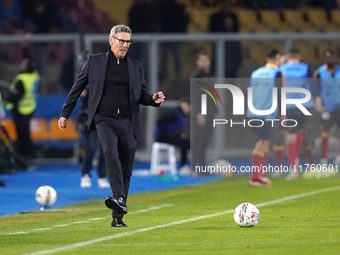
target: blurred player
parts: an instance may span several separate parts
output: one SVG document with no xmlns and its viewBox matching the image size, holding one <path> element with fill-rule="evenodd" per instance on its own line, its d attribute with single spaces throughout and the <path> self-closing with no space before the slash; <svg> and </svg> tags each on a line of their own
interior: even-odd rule
<svg viewBox="0 0 340 255">
<path fill-rule="evenodd" d="M 206 157 L 208 145 L 210 140 L 212 136 L 213 126 L 209 123 L 212 123 L 215 116 L 217 112 L 217 109 L 212 100 L 207 100 L 207 115 L 201 115 L 201 105 L 200 100 L 191 100 L 191 111 L 190 113 L 194 121 L 193 122 L 190 130 L 191 142 L 191 165 L 193 172 L 196 166 L 206 166 Z M 211 62 L 210 57 L 208 53 L 204 51 L 200 51 L 196 56 L 196 60 L 197 70 L 192 74 L 191 78 L 199 78 L 204 82 L 213 77 L 211 71 L 210 72 Z M 200 98 L 200 94 L 199 90 L 195 90 L 199 93 L 194 95 L 194 98 Z M 191 172 L 195 174 L 197 173 Z"/>
<path fill-rule="evenodd" d="M 25 56 L 20 65 L 21 71 L 13 80 L 9 88 L 9 93 L 7 97 L 8 104 L 6 105 L 7 109 L 11 110 L 12 117 L 15 123 L 18 138 L 17 141 L 17 151 L 21 160 L 26 165 L 26 169 L 34 169 L 34 147 L 30 133 L 30 122 L 33 116 L 37 106 L 36 97 L 40 79 L 40 77 L 36 69 L 36 62 L 29 56 L 28 49 L 24 47 L 24 56 Z"/>
<path fill-rule="evenodd" d="M 284 153 L 285 147 L 285 136 L 284 131 L 281 125 L 275 125 L 275 127 L 273 131 L 274 135 L 273 142 L 273 148 L 275 160 L 275 165 L 279 167 L 281 167 L 283 164 Z M 272 177 L 276 178 L 281 176 L 282 175 L 281 172 L 274 172 L 273 174 L 272 172 Z"/>
<path fill-rule="evenodd" d="M 328 164 L 328 142 L 330 135 L 330 128 L 335 122 L 339 127 L 340 123 L 340 87 L 337 79 L 340 78 L 340 66 L 336 64 L 337 60 L 336 55 L 334 51 L 329 49 L 324 51 L 324 64 L 315 71 L 313 75 L 316 79 L 316 88 L 317 96 L 315 99 L 315 107 L 317 111 L 321 113 L 321 127 L 322 131 L 321 136 L 321 147 L 320 164 L 323 165 Z M 340 164 L 340 148 L 339 153 L 335 159 L 334 164 Z"/>
<path fill-rule="evenodd" d="M 267 64 L 254 71 L 251 75 L 250 86 L 253 90 L 253 105 L 256 110 L 266 110 L 271 108 L 272 104 L 272 92 L 273 88 L 278 88 L 278 98 L 280 98 L 281 88 L 283 86 L 282 81 L 283 75 L 279 68 L 280 61 L 281 56 L 278 50 L 272 48 L 267 50 Z M 272 122 L 264 120 L 269 119 L 277 119 L 278 115 L 278 109 L 271 114 L 259 116 L 253 113 L 248 109 L 246 114 L 247 118 L 262 119 L 264 124 L 262 127 L 255 127 L 254 129 L 256 137 L 256 142 L 254 150 L 253 150 L 251 159 L 252 165 L 251 179 L 249 185 L 253 187 L 270 187 L 271 183 L 262 170 L 262 166 L 267 164 L 269 141 L 272 129 Z M 280 102 L 278 102 L 279 107 L 280 109 Z"/>
<path fill-rule="evenodd" d="M 294 127 L 286 128 L 285 136 L 286 138 L 286 150 L 289 163 L 292 166 L 299 166 L 299 161 L 300 153 L 303 146 L 304 136 L 304 130 L 306 121 L 306 117 L 300 109 L 294 104 L 287 104 L 286 118 L 296 120 L 298 124 Z M 280 69 L 283 74 L 284 78 L 285 87 L 300 88 L 306 89 L 310 91 L 311 89 L 308 78 L 312 78 L 312 72 L 308 64 L 301 62 L 301 57 L 299 52 L 297 48 L 292 47 L 288 53 L 288 61 L 280 66 Z M 297 99 L 305 96 L 300 93 L 287 93 L 287 99 Z M 287 179 L 295 179 L 299 177 L 299 174 L 295 167 L 294 171 L 291 171 L 287 177 Z M 307 103 L 306 102 L 303 107 L 310 108 L 314 107 L 314 100 L 310 99 Z"/>
<path fill-rule="evenodd" d="M 81 99 L 80 110 L 77 119 L 77 128 L 80 133 L 84 134 L 85 138 L 85 145 L 84 147 L 85 151 L 83 160 L 82 165 L 82 175 L 80 187 L 83 188 L 89 188 L 92 186 L 91 181 L 91 177 L 90 172 L 92 168 L 92 161 L 98 151 L 98 162 L 97 171 L 98 175 L 97 186 L 100 188 L 109 188 L 110 186 L 106 178 L 106 172 L 104 155 L 98 138 L 97 131 L 93 130 L 88 133 L 87 131 L 88 129 L 87 123 L 88 119 L 88 104 L 89 96 L 88 87 L 83 90 L 80 97 Z"/>
</svg>

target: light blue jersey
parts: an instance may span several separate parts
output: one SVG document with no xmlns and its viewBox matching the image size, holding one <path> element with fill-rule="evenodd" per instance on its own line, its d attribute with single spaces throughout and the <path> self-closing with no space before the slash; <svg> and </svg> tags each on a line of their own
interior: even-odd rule
<svg viewBox="0 0 340 255">
<path fill-rule="evenodd" d="M 253 101 L 253 105 L 256 110 L 267 110 L 271 108 L 273 100 L 272 96 L 273 94 L 273 88 L 276 87 L 276 79 L 277 77 L 281 78 L 279 69 L 276 65 L 272 64 L 268 64 L 254 71 L 251 75 L 250 83 L 249 87 L 251 87 L 253 91 L 253 95 L 252 97 Z M 249 107 L 247 110 L 246 117 L 250 118 L 273 119 L 277 118 L 277 106 L 276 109 L 272 114 L 266 115 L 256 115 L 249 110 Z"/>
<path fill-rule="evenodd" d="M 296 61 L 289 61 L 279 67 L 282 72 L 284 77 L 284 86 L 292 88 L 303 88 L 308 90 L 311 92 L 310 82 L 313 80 L 307 78 L 312 78 L 308 64 Z M 298 93 L 290 93 L 285 94 L 287 99 L 297 99 L 304 98 L 306 94 Z M 314 100 L 312 96 L 309 101 L 303 104 L 305 108 L 310 108 L 314 107 Z M 286 109 L 298 109 L 298 107 L 294 104 L 287 104 Z"/>
<path fill-rule="evenodd" d="M 325 64 L 317 69 L 320 85 L 320 95 L 322 99 L 323 104 L 328 112 L 332 112 L 335 111 L 340 103 L 340 66 L 337 65 L 335 68 L 335 72 L 333 73 L 332 74 Z"/>
</svg>

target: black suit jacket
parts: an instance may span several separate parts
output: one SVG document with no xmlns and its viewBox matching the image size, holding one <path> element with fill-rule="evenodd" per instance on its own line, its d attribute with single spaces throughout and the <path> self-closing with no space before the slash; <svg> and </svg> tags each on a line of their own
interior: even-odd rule
<svg viewBox="0 0 340 255">
<path fill-rule="evenodd" d="M 81 93 L 88 84 L 89 93 L 88 110 L 88 131 L 95 129 L 94 118 L 97 108 L 102 97 L 104 86 L 107 67 L 108 64 L 109 52 L 105 53 L 90 55 L 81 70 L 67 97 L 61 113 L 61 117 L 69 118 L 74 108 Z M 129 93 L 131 109 L 131 119 L 135 137 L 138 140 L 142 139 L 143 133 L 139 107 L 139 104 L 145 105 L 149 105 L 158 107 L 161 104 L 156 104 L 149 93 L 146 92 L 143 66 L 139 61 L 127 56 L 127 61 L 129 76 Z"/>
</svg>

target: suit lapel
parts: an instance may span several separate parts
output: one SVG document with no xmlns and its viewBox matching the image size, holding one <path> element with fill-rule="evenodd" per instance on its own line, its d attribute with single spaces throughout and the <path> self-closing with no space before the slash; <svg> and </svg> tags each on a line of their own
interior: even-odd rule
<svg viewBox="0 0 340 255">
<path fill-rule="evenodd" d="M 129 85 L 130 97 L 131 97 L 134 87 L 134 80 L 135 82 L 137 78 L 136 75 L 135 61 L 134 61 L 129 57 L 127 57 L 127 62 L 129 77 Z"/>
<path fill-rule="evenodd" d="M 102 92 L 104 88 L 105 79 L 109 56 L 109 52 L 106 52 L 108 53 L 102 55 L 98 60 L 96 64 L 97 66 L 96 70 L 97 72 L 98 82 L 100 90 L 98 90 Z"/>
</svg>

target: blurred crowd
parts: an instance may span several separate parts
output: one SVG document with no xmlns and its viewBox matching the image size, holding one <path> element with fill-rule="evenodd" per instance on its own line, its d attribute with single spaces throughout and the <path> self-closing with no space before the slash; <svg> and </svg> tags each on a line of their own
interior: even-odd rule
<svg viewBox="0 0 340 255">
<path fill-rule="evenodd" d="M 96 8 L 92 0 L 37 0 L 33 1 L 21 0 L 3 0 L 0 6 L 0 34 L 23 34 L 28 32 L 39 33 L 67 33 L 72 32 L 105 33 L 112 26 L 114 22 L 110 17 L 108 13 L 98 8 Z M 190 18 L 184 11 L 184 5 L 179 4 L 180 1 L 170 0 L 135 0 L 128 15 L 130 24 L 134 32 L 159 32 L 163 33 L 170 32 L 185 32 L 187 24 Z M 338 8 L 337 0 L 245 0 L 239 1 L 231 0 L 232 5 L 248 8 L 261 9 L 299 8 L 304 6 L 317 7 L 323 7 L 328 10 Z M 205 7 L 215 7 L 225 0 L 191 0 L 191 5 L 195 6 L 199 4 Z"/>
<path fill-rule="evenodd" d="M 94 7 L 92 0 L 37 0 L 33 1 L 21 0 L 4 0 L 0 6 L 0 34 L 21 34 L 29 32 L 38 33 L 57 33 L 82 32 L 98 33 L 105 32 L 112 26 L 112 21 L 107 13 Z"/>
<path fill-rule="evenodd" d="M 188 9 L 200 7 L 212 10 L 205 28 L 205 32 L 236 33 L 240 31 L 238 15 L 232 8 L 239 7 L 253 9 L 266 9 L 299 8 L 303 6 L 316 7 L 323 7 L 327 10 L 338 8 L 337 0 L 244 0 L 240 1 L 232 0 L 193 0 L 184 2 L 179 0 L 133 0 L 127 15 L 127 24 L 131 27 L 133 34 L 144 33 L 184 33 L 190 31 L 190 23 L 194 19 Z M 117 23 L 110 17 L 114 17 L 109 8 L 105 11 L 96 7 L 94 0 L 37 0 L 33 1 L 21 0 L 2 0 L 0 6 L 0 35 L 23 35 L 28 33 L 39 34 L 90 33 L 107 33 Z M 75 61 L 74 56 L 74 47 L 72 43 L 53 42 L 32 44 L 32 54 L 37 57 L 37 68 L 43 79 L 47 68 L 54 64 L 61 66 L 60 76 L 53 86 L 58 88 L 54 93 L 67 93 L 73 82 Z M 173 77 L 183 79 L 184 64 L 181 50 L 184 44 L 163 42 L 160 46 L 160 64 L 159 77 L 161 81 L 169 77 L 169 72 L 173 69 Z M 227 61 L 225 75 L 229 77 L 235 77 L 238 69 L 242 62 L 240 42 L 228 42 L 225 46 L 225 59 L 233 59 L 233 63 Z M 0 59 L 6 63 L 14 64 L 18 66 L 23 58 L 22 51 L 17 49 L 21 47 L 19 43 L 0 44 Z M 130 54 L 142 62 L 145 68 L 146 78 L 148 74 L 148 52 L 146 43 L 136 43 L 131 47 Z M 94 44 L 94 52 L 101 52 L 107 49 L 103 43 L 100 47 Z M 117 2 L 118 7 L 124 3 L 117 0 L 112 0 Z M 216 56 L 212 47 L 212 56 Z M 213 64 L 212 70 L 216 69 Z M 212 58 L 212 63 L 216 62 Z"/>
<path fill-rule="evenodd" d="M 80 32 L 83 33 L 107 33 L 115 23 L 114 23 L 106 12 L 100 9 L 96 8 L 91 0 L 37 0 L 33 1 L 21 0 L 3 0 L 0 5 L 0 35 L 24 35 L 28 33 L 39 34 L 60 34 Z M 39 73 L 43 75 L 45 71 L 46 64 L 62 64 L 62 74 L 59 82 L 63 85 L 59 91 L 64 92 L 63 86 L 69 87 L 73 80 L 73 68 L 73 45 L 68 43 L 54 42 L 45 44 L 32 44 L 32 50 L 34 55 L 39 56 L 37 60 Z M 20 44 L 16 43 L 10 44 L 2 44 L 0 47 L 0 59 L 6 62 L 18 65 L 23 58 Z"/>
</svg>

